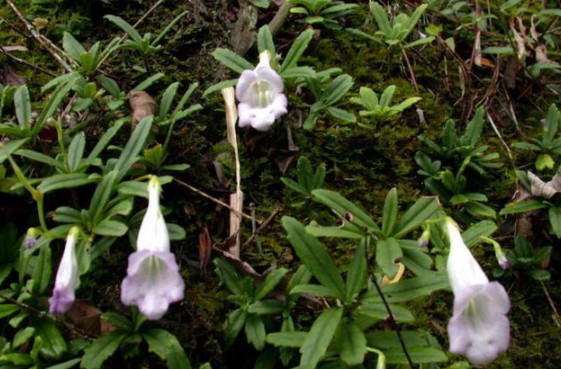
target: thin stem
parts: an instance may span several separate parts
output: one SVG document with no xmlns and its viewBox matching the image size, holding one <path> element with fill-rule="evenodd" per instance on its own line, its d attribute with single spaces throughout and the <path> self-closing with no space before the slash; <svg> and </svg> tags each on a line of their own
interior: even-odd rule
<svg viewBox="0 0 561 369">
<path fill-rule="evenodd" d="M 25 65 L 45 74 L 49 75 L 52 77 L 57 77 L 57 74 L 42 68 L 26 61 L 22 59 L 12 55 L 4 50 L 2 49 L 4 48 L 0 47 L 0 52 L 5 55 L 9 58 L 17 62 Z"/>
<path fill-rule="evenodd" d="M 380 296 L 388 314 L 389 314 L 389 320 L 392 327 L 396 332 L 402 349 L 404 353 L 411 368 L 415 368 L 414 364 L 409 354 L 402 335 L 399 326 L 395 320 L 389 305 L 377 281 L 374 275 L 373 282 Z"/>
<path fill-rule="evenodd" d="M 416 77 L 411 64 L 409 60 L 409 58 L 406 52 L 402 47 L 401 50 L 401 51 L 404 58 L 406 62 L 413 85 L 417 93 L 419 93 L 419 88 L 417 82 Z"/>
</svg>

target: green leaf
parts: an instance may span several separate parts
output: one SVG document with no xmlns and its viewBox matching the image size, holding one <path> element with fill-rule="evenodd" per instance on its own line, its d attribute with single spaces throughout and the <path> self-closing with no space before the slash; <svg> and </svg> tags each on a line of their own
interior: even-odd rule
<svg viewBox="0 0 561 369">
<path fill-rule="evenodd" d="M 90 204 L 88 211 L 89 216 L 94 225 L 98 223 L 101 219 L 103 215 L 103 211 L 108 201 L 113 189 L 116 179 L 118 173 L 116 169 L 104 175 L 101 181 L 97 186 L 95 191 L 91 199 Z"/>
<path fill-rule="evenodd" d="M 245 325 L 245 332 L 247 339 L 248 343 L 252 344 L 256 350 L 261 351 L 264 349 L 265 343 L 265 339 L 266 333 L 264 324 L 262 319 L 259 315 L 253 314 L 249 314 L 246 320 Z"/>
<path fill-rule="evenodd" d="M 330 287 L 322 286 L 324 285 L 308 284 L 298 284 L 292 288 L 289 292 L 292 296 L 294 294 L 298 295 L 303 294 L 307 294 L 322 297 L 329 297 L 338 298 L 339 292 Z"/>
<path fill-rule="evenodd" d="M 235 86 L 238 82 L 238 79 L 229 79 L 231 80 L 226 80 L 213 85 L 209 87 L 204 91 L 203 96 L 203 97 L 208 95 L 209 94 L 222 90 L 223 88 Z"/>
<path fill-rule="evenodd" d="M 482 218 L 486 217 L 491 218 L 495 218 L 496 216 L 496 212 L 490 207 L 479 202 L 476 202 L 472 201 L 465 204 L 465 209 L 473 216 L 477 218 Z"/>
<path fill-rule="evenodd" d="M 128 230 L 127 225 L 119 221 L 107 219 L 106 218 L 93 227 L 92 232 L 98 235 L 112 237 L 120 237 L 124 235 Z"/>
<path fill-rule="evenodd" d="M 271 333 L 266 336 L 266 342 L 273 345 L 277 347 L 288 347 L 299 348 L 303 346 L 308 334 L 307 332 L 295 331 L 289 331 L 287 332 L 279 332 Z"/>
<path fill-rule="evenodd" d="M 334 343 L 343 361 L 350 366 L 359 365 L 363 362 L 366 351 L 367 340 L 364 333 L 359 326 L 350 320 L 348 320 L 341 324 L 334 341 Z"/>
<path fill-rule="evenodd" d="M 134 328 L 133 322 L 130 319 L 123 315 L 118 313 L 110 312 L 106 312 L 108 313 L 103 313 L 102 318 L 110 324 L 122 330 L 128 331 L 132 331 Z"/>
<path fill-rule="evenodd" d="M 84 173 L 72 173 L 68 174 L 63 174 L 53 175 L 44 180 L 36 189 L 40 191 L 44 194 L 55 190 L 72 188 L 82 186 L 96 181 L 96 177 L 91 177 Z"/>
<path fill-rule="evenodd" d="M 183 349 L 175 336 L 166 330 L 157 328 L 152 328 L 147 330 L 142 334 L 148 345 L 149 351 L 154 353 L 163 360 L 166 360 L 167 366 L 170 369 L 190 369 L 191 367 Z"/>
<path fill-rule="evenodd" d="M 79 61 L 82 54 L 86 53 L 86 51 L 82 45 L 68 32 L 64 32 L 63 37 L 63 48 L 75 61 Z"/>
<path fill-rule="evenodd" d="M 88 156 L 88 160 L 92 160 L 98 157 L 105 148 L 122 127 L 126 121 L 125 119 L 119 119 L 108 129 L 105 132 Z"/>
<path fill-rule="evenodd" d="M 46 164 L 61 171 L 65 171 L 66 169 L 63 163 L 51 157 L 41 153 L 32 150 L 20 149 L 14 153 L 19 156 L 39 162 Z"/>
<path fill-rule="evenodd" d="M 44 369 L 69 369 L 74 367 L 79 363 L 81 359 L 80 358 L 76 358 L 64 362 L 62 363 L 47 367 Z"/>
<path fill-rule="evenodd" d="M 256 289 L 255 294 L 255 300 L 260 300 L 266 297 L 275 288 L 285 275 L 289 271 L 283 268 L 279 268 L 274 270 L 267 274 L 266 278 L 262 281 Z"/>
<path fill-rule="evenodd" d="M 20 147 L 28 140 L 26 139 L 21 139 L 19 140 L 13 140 L 6 142 L 0 142 L 0 164 L 2 164 L 8 157 L 10 155 Z"/>
<path fill-rule="evenodd" d="M 248 316 L 247 312 L 241 309 L 236 309 L 228 315 L 225 327 L 225 340 L 227 345 L 231 345 L 241 330 L 244 326 Z"/>
<path fill-rule="evenodd" d="M 174 18 L 160 33 L 156 38 L 152 41 L 151 46 L 156 47 L 165 36 L 166 34 L 170 32 L 173 27 L 177 24 L 182 17 L 189 13 L 189 11 L 183 11 Z"/>
<path fill-rule="evenodd" d="M 14 103 L 16 112 L 16 116 L 20 127 L 24 128 L 30 126 L 31 122 L 31 103 L 28 89 L 26 85 L 22 85 L 17 88 L 14 94 Z"/>
<path fill-rule="evenodd" d="M 481 236 L 488 237 L 497 230 L 497 226 L 495 222 L 488 220 L 482 220 L 472 226 L 462 233 L 462 237 L 465 243 L 468 247 L 472 246 L 479 242 Z"/>
<path fill-rule="evenodd" d="M 553 169 L 555 162 L 552 157 L 548 154 L 540 154 L 536 159 L 535 164 L 536 168 L 540 171 L 547 169 Z"/>
<path fill-rule="evenodd" d="M 381 302 L 378 303 L 364 304 L 357 310 L 358 314 L 365 316 L 372 319 L 383 321 L 388 319 L 389 317 L 385 304 Z M 404 323 L 411 323 L 415 321 L 413 314 L 407 309 L 401 306 L 393 304 L 389 304 L 391 313 L 394 318 L 397 322 Z"/>
<path fill-rule="evenodd" d="M 391 36 L 393 32 L 392 28 L 385 10 L 381 5 L 375 2 L 370 2 L 370 9 L 376 23 L 381 32 L 387 37 Z"/>
<path fill-rule="evenodd" d="M 245 70 L 253 70 L 254 66 L 248 61 L 241 56 L 234 52 L 230 50 L 222 48 L 217 48 L 212 54 L 214 58 L 235 72 L 241 74 Z"/>
<path fill-rule="evenodd" d="M 397 215 L 397 209 L 398 203 L 397 192 L 396 188 L 392 188 L 388 193 L 386 197 L 383 210 L 382 227 L 382 232 L 387 236 L 391 235 L 393 229 L 396 221 Z"/>
<path fill-rule="evenodd" d="M 130 168 L 137 160 L 137 156 L 142 149 L 144 148 L 146 140 L 150 131 L 154 117 L 151 115 L 143 118 L 138 124 L 124 148 L 115 165 L 114 169 L 118 171 L 118 174 L 116 180 L 118 182 L 125 176 Z"/>
<path fill-rule="evenodd" d="M 131 25 L 123 19 L 120 17 L 112 15 L 106 15 L 103 17 L 116 25 L 120 28 L 131 37 L 132 40 L 138 43 L 142 43 L 143 39 L 142 37 L 136 29 Z"/>
<path fill-rule="evenodd" d="M 551 226 L 553 232 L 557 238 L 561 238 L 561 207 L 550 207 L 549 212 L 549 218 Z"/>
<path fill-rule="evenodd" d="M 275 47 L 274 43 L 273 38 L 268 25 L 264 25 L 259 29 L 257 37 L 257 41 L 258 49 L 259 53 L 260 53 L 266 50 L 270 53 L 271 57 L 275 57 L 276 53 Z"/>
<path fill-rule="evenodd" d="M 221 280 L 228 288 L 232 292 L 236 295 L 240 295 L 240 296 L 244 294 L 244 289 L 242 283 L 243 278 L 232 265 L 225 260 L 216 258 L 213 261 L 217 269 L 216 270 Z"/>
<path fill-rule="evenodd" d="M 508 204 L 500 211 L 500 215 L 512 214 L 528 212 L 546 208 L 549 206 L 541 201 L 535 200 L 529 200 L 527 201 L 522 201 Z"/>
<path fill-rule="evenodd" d="M 345 122 L 352 123 L 356 122 L 356 117 L 350 112 L 349 111 L 333 107 L 328 107 L 327 110 L 331 115 L 337 119 L 341 120 Z"/>
<path fill-rule="evenodd" d="M 403 257 L 401 249 L 398 242 L 393 238 L 386 239 L 381 239 L 376 242 L 376 261 L 377 265 L 381 267 L 383 272 L 391 279 L 394 278 L 398 270 L 398 265 L 399 259 Z"/>
<path fill-rule="evenodd" d="M 350 89 L 353 85 L 353 81 L 352 77 L 346 74 L 344 74 L 336 77 L 327 87 L 320 98 L 325 104 L 329 106 L 334 104 L 342 98 Z"/>
<path fill-rule="evenodd" d="M 165 76 L 164 73 L 157 73 L 147 78 L 140 83 L 132 89 L 130 90 L 133 91 L 143 91 L 159 80 Z"/>
<path fill-rule="evenodd" d="M 179 84 L 179 82 L 175 82 L 168 86 L 168 87 L 164 92 L 161 99 L 160 104 L 158 117 L 161 119 L 167 115 L 169 111 L 174 98 L 175 98 Z"/>
<path fill-rule="evenodd" d="M 20 330 L 16 333 L 12 342 L 12 348 L 16 348 L 22 345 L 27 342 L 30 338 L 32 338 L 36 330 L 32 327 L 27 327 L 21 330 Z"/>
<path fill-rule="evenodd" d="M 421 198 L 415 202 L 401 218 L 394 230 L 392 236 L 398 238 L 406 234 L 420 225 L 426 220 L 430 218 L 439 208 L 439 206 L 435 198 Z"/>
<path fill-rule="evenodd" d="M 345 302 L 349 304 L 353 301 L 356 295 L 361 291 L 365 284 L 367 277 L 367 265 L 365 243 L 363 242 L 359 242 L 352 260 L 349 265 L 345 288 Z"/>
<path fill-rule="evenodd" d="M 473 118 L 470 122 L 466 127 L 464 135 L 460 138 L 462 143 L 462 145 L 475 147 L 479 140 L 483 129 L 483 125 L 485 121 L 484 116 L 484 109 L 482 105 L 477 109 Z"/>
<path fill-rule="evenodd" d="M 314 198 L 314 199 L 330 207 L 342 217 L 347 217 L 349 213 L 352 218 L 350 222 L 367 231 L 380 232 L 380 230 L 376 223 L 363 211 L 340 194 L 336 192 L 322 189 L 318 189 L 311 192 Z"/>
<path fill-rule="evenodd" d="M 280 74 L 284 73 L 283 72 L 296 66 L 298 61 L 304 52 L 307 48 L 312 38 L 314 33 L 314 29 L 308 29 L 303 32 L 297 37 L 292 46 L 286 55 L 280 68 Z"/>
<path fill-rule="evenodd" d="M 50 359 L 59 359 L 67 350 L 67 345 L 65 340 L 56 326 L 52 322 L 41 319 L 37 319 L 33 321 L 33 326 L 35 329 L 35 335 L 41 338 L 43 342 L 43 345 L 40 351 L 42 355 Z"/>
<path fill-rule="evenodd" d="M 400 281 L 400 282 L 388 285 L 381 286 L 382 291 L 388 302 L 395 303 L 409 301 L 421 297 L 430 295 L 432 292 L 443 289 L 449 289 L 449 283 L 447 275 L 444 273 L 433 272 L 433 273 Z M 364 303 L 373 302 L 381 302 L 381 299 L 376 291 L 369 292 L 363 296 L 362 300 Z"/>
<path fill-rule="evenodd" d="M 86 369 L 99 369 L 103 364 L 119 347 L 121 343 L 130 334 L 120 331 L 113 331 L 107 333 L 100 337 L 84 350 L 85 353 L 81 361 L 81 368 Z"/>
<path fill-rule="evenodd" d="M 305 227 L 295 219 L 290 217 L 284 216 L 282 219 L 283 226 L 288 234 L 287 237 L 299 257 L 309 270 L 323 285 L 336 291 L 339 299 L 344 300 L 345 296 L 345 289 L 343 280 L 337 268 L 329 256 L 324 246 L 314 237 L 306 232 Z"/>
<path fill-rule="evenodd" d="M 32 274 L 32 279 L 35 283 L 34 286 L 35 292 L 41 294 L 45 292 L 50 283 L 50 280 L 52 272 L 51 250 L 48 244 L 41 246 L 39 254 L 35 259 L 35 263 Z"/>
<path fill-rule="evenodd" d="M 3 362 L 8 362 L 18 366 L 16 368 L 21 368 L 22 365 L 26 367 L 32 367 L 34 360 L 28 354 L 20 353 L 8 353 L 0 355 L 0 362 L 5 363 Z M 2 368 L 14 368 L 13 366 L 4 366 L 3 364 Z"/>
<path fill-rule="evenodd" d="M 324 311 L 315 321 L 306 337 L 302 346 L 299 351 L 302 355 L 299 367 L 303 369 L 310 369 L 315 368 L 321 358 L 326 352 L 338 327 L 342 317 L 343 312 L 343 308 L 336 308 L 332 307 Z"/>
<path fill-rule="evenodd" d="M 69 146 L 68 151 L 68 166 L 71 172 L 76 171 L 82 159 L 85 148 L 86 141 L 85 140 L 85 136 L 84 132 L 80 132 L 73 138 Z"/>
<path fill-rule="evenodd" d="M 248 306 L 248 312 L 254 314 L 262 315 L 273 314 L 278 314 L 282 313 L 285 309 L 285 305 L 277 300 L 265 300 L 261 301 L 257 301 Z"/>
</svg>

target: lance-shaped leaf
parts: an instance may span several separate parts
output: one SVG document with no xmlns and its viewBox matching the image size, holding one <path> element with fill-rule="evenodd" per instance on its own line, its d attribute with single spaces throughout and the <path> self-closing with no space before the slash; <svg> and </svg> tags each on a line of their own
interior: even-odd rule
<svg viewBox="0 0 561 369">
<path fill-rule="evenodd" d="M 300 350 L 301 355 L 300 368 L 305 369 L 311 369 L 315 368 L 317 364 L 326 351 L 338 327 L 342 317 L 343 309 L 341 308 L 330 308 L 322 313 L 316 320 L 312 326 Z"/>
<path fill-rule="evenodd" d="M 287 237 L 299 257 L 313 275 L 319 281 L 325 286 L 337 292 L 337 298 L 341 300 L 345 300 L 345 286 L 342 278 L 337 268 L 329 256 L 324 246 L 314 237 L 306 232 L 305 227 L 295 219 L 286 216 L 282 218 L 283 226 L 288 233 Z"/>
</svg>

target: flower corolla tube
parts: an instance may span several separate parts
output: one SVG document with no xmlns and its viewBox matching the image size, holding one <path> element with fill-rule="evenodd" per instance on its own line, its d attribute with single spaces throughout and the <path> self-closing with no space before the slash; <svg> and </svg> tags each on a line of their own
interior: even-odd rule
<svg viewBox="0 0 561 369">
<path fill-rule="evenodd" d="M 239 124 L 240 127 L 250 126 L 259 131 L 266 131 L 270 128 L 274 121 L 287 112 L 287 97 L 282 93 L 283 87 L 283 80 L 275 70 L 270 67 L 270 55 L 268 51 L 264 51 L 259 55 L 260 61 L 254 70 L 244 70 L 241 75 L 236 86 L 236 97 L 239 102 L 238 106 Z"/>
<path fill-rule="evenodd" d="M 185 285 L 180 273 L 174 254 L 170 252 L 170 243 L 168 230 L 160 208 L 159 200 L 161 189 L 158 179 L 154 175 L 148 183 L 149 203 L 138 233 L 137 244 L 137 250 L 129 256 L 127 274 L 121 285 L 121 300 L 126 305 L 135 305 L 150 320 L 160 319 L 167 311 L 170 304 L 183 299 Z"/>
<path fill-rule="evenodd" d="M 454 294 L 454 304 L 453 315 L 448 324 L 448 331 L 450 342 L 450 352 L 465 355 L 472 363 L 485 365 L 495 360 L 499 353 L 507 350 L 510 338 L 510 324 L 506 315 L 511 307 L 508 295 L 503 286 L 496 281 L 490 282 L 480 266 L 465 244 L 458 228 L 451 219 L 447 219 L 445 225 L 450 243 L 450 251 L 447 264 L 447 271 L 451 287 Z"/>
<path fill-rule="evenodd" d="M 49 298 L 49 312 L 53 314 L 61 314 L 67 312 L 71 307 L 75 299 L 75 291 L 78 280 L 78 266 L 76 252 L 75 248 L 80 232 L 78 227 L 72 227 L 67 236 L 65 248 L 57 272 L 52 297 Z"/>
</svg>

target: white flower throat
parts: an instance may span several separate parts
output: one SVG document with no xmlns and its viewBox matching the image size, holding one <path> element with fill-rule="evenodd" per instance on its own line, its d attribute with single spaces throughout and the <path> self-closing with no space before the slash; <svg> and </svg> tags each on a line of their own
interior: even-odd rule
<svg viewBox="0 0 561 369">
<path fill-rule="evenodd" d="M 270 83 L 264 80 L 256 80 L 251 86 L 252 91 L 255 92 L 250 95 L 250 104 L 257 107 L 262 108 L 269 106 L 273 102 L 275 94 L 273 87 Z"/>
</svg>

